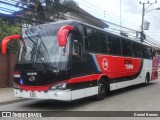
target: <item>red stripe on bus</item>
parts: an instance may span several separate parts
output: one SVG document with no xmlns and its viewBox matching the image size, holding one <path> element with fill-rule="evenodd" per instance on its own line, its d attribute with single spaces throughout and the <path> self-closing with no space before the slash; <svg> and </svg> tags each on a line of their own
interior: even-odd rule
<svg viewBox="0 0 160 120">
<path fill-rule="evenodd" d="M 99 76 L 101 75 L 99 74 L 93 74 L 91 75 L 83 76 L 75 78 L 70 79 L 66 82 L 70 84 L 80 82 L 85 82 L 89 81 L 98 80 Z"/>
<path fill-rule="evenodd" d="M 63 81 L 48 85 L 44 86 L 26 86 L 17 84 L 20 88 L 20 89 L 28 91 L 30 90 L 31 91 L 40 91 L 38 92 L 44 91 L 48 91 L 50 87 L 55 86 L 53 85 L 59 84 L 63 82 L 68 82 L 66 83 L 71 84 L 81 82 L 86 82 L 95 80 L 99 80 L 98 79 L 100 75 L 101 74 L 92 74 L 94 75 L 89 75 L 80 77 L 74 78 L 67 80 Z"/>
</svg>

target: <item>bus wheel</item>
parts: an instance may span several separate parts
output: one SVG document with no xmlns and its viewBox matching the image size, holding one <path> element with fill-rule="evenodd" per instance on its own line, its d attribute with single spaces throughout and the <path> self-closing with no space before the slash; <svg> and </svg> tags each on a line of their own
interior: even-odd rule
<svg viewBox="0 0 160 120">
<path fill-rule="evenodd" d="M 150 81 L 150 77 L 149 73 L 147 73 L 145 79 L 145 85 L 149 85 L 148 84 Z"/>
<path fill-rule="evenodd" d="M 101 100 L 105 98 L 106 97 L 107 89 L 106 83 L 104 79 L 102 77 L 99 81 L 98 86 L 98 93 L 95 97 L 96 100 Z"/>
</svg>

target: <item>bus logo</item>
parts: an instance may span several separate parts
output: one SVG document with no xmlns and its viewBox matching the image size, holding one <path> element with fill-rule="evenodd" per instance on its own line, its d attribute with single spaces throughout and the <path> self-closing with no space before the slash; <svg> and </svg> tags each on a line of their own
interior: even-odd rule
<svg viewBox="0 0 160 120">
<path fill-rule="evenodd" d="M 11 114 L 11 112 L 2 112 L 2 117 L 12 117 Z"/>
<path fill-rule="evenodd" d="M 35 81 L 35 76 L 31 76 L 30 78 L 29 76 L 29 81 Z"/>
<path fill-rule="evenodd" d="M 27 76 L 37 75 L 37 72 L 30 72 L 26 74 L 29 75 Z"/>
<path fill-rule="evenodd" d="M 133 69 L 134 67 L 132 63 L 132 60 L 124 60 L 124 62 L 126 69 Z"/>
<path fill-rule="evenodd" d="M 108 61 L 105 57 L 102 61 L 102 66 L 104 70 L 107 70 L 108 68 Z"/>
</svg>

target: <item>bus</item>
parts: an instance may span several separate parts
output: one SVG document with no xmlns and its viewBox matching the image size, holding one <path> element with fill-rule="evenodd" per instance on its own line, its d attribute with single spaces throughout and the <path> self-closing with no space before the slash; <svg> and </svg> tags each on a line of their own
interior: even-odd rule
<svg viewBox="0 0 160 120">
<path fill-rule="evenodd" d="M 19 40 L 20 47 L 13 77 L 14 77 L 14 92 L 16 97 L 28 98 L 43 99 L 49 99 L 65 101 L 70 101 L 82 98 L 91 96 L 98 100 L 104 99 L 109 91 L 111 91 L 129 86 L 138 84 L 143 83 L 148 84 L 150 81 L 158 79 L 158 63 L 156 55 L 156 51 L 154 47 L 148 45 L 141 42 L 136 41 L 132 39 L 111 33 L 103 29 L 81 22 L 73 20 L 63 20 L 61 21 L 34 26 L 30 28 L 26 29 L 22 36 L 18 35 L 12 35 L 5 38 L 2 42 L 2 53 L 6 55 L 6 48 L 8 43 L 13 40 Z"/>
</svg>

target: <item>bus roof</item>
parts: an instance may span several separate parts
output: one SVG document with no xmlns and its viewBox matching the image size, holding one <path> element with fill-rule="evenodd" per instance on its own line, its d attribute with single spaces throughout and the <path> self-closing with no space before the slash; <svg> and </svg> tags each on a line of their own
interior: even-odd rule
<svg viewBox="0 0 160 120">
<path fill-rule="evenodd" d="M 127 39 L 135 42 L 149 46 L 150 46 L 152 45 L 143 42 L 144 43 L 140 42 L 140 39 L 135 39 L 123 36 L 116 34 L 113 33 L 101 28 L 91 25 L 87 23 L 82 22 L 77 20 L 59 20 L 61 21 L 52 22 L 44 24 L 36 25 L 39 26 L 46 26 L 44 25 L 48 26 L 49 24 L 49 26 L 53 25 L 54 26 L 56 24 L 64 24 L 76 26 L 78 24 L 80 24 L 93 28 L 104 32 L 118 37 Z M 153 45 L 151 46 L 153 47 L 157 47 L 158 49 L 158 47 Z"/>
</svg>

